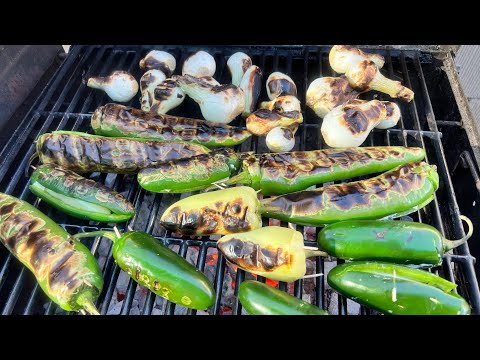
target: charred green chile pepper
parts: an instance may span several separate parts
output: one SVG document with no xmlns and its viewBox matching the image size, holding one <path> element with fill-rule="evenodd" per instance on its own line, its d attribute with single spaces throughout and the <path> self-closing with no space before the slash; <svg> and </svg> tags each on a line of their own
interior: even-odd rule
<svg viewBox="0 0 480 360">
<path fill-rule="evenodd" d="M 346 179 L 369 174 L 383 172 L 409 162 L 421 161 L 425 156 L 425 152 L 422 148 L 393 146 L 391 147 L 362 147 L 338 149 L 329 149 L 310 151 L 258 154 L 260 155 L 246 154 L 242 159 L 242 172 L 223 183 L 227 185 L 240 184 L 250 186 L 256 190 L 260 190 L 264 196 L 280 195 L 303 190 L 313 185 L 333 181 Z"/>
<path fill-rule="evenodd" d="M 149 168 L 141 170 L 137 176 L 140 186 L 149 191 L 159 193 L 180 193 L 194 191 L 206 188 L 214 182 L 228 178 L 233 173 L 237 172 L 239 168 L 239 160 L 236 154 L 231 150 L 227 149 L 223 149 L 207 154 L 203 154 L 186 159 L 175 160 L 160 164 L 155 168 Z"/>
<path fill-rule="evenodd" d="M 113 232 L 105 231 L 98 231 L 89 233 L 78 233 L 75 237 L 105 236 L 113 241 L 112 255 L 121 269 L 125 271 L 139 284 L 146 287 L 157 295 L 162 297 L 172 302 L 192 309 L 203 310 L 213 305 L 215 298 L 214 288 L 206 276 L 183 258 L 151 236 L 145 233 L 135 231 L 127 232 L 119 237 Z"/>
<path fill-rule="evenodd" d="M 241 283 L 239 287 L 239 300 L 248 313 L 252 315 L 328 315 L 328 313 L 316 306 L 310 304 L 273 287 L 257 281 L 248 280 Z"/>
<path fill-rule="evenodd" d="M 60 131 L 55 131 L 41 135 L 37 140 L 36 153 L 42 163 L 47 164 L 51 163 L 59 165 L 64 168 L 78 173 L 93 172 L 103 172 L 132 174 L 137 173 L 144 168 L 153 167 L 162 162 L 189 157 L 210 152 L 207 148 L 197 144 L 177 141 L 151 141 L 142 139 L 114 138 L 103 137 L 80 132 Z"/>
<path fill-rule="evenodd" d="M 404 266 L 389 263 L 360 261 L 338 265 L 328 273 L 328 284 L 335 290 L 341 294 L 361 304 L 372 308 L 386 314 L 401 315 L 468 315 L 471 311 L 470 307 L 466 301 L 453 291 L 457 285 L 429 272 Z"/>
<path fill-rule="evenodd" d="M 299 232 L 289 228 L 274 226 L 268 226 L 251 231 L 242 233 L 226 235 L 217 241 L 217 248 L 225 256 L 226 260 L 244 270 L 274 280 L 288 282 L 292 282 L 304 277 L 306 270 L 306 258 L 312 256 L 327 255 L 323 252 L 317 250 L 305 249 L 303 235 Z"/>
<path fill-rule="evenodd" d="M 261 201 L 260 212 L 264 216 L 298 224 L 316 226 L 346 220 L 369 219 L 380 219 L 388 216 L 395 217 L 410 213 L 426 205 L 433 199 L 433 195 L 439 185 L 439 179 L 435 165 L 430 165 L 424 162 L 415 162 L 401 165 L 376 177 L 365 180 L 342 184 L 329 185 L 318 189 L 301 191 L 277 197 L 265 198 Z"/>
<path fill-rule="evenodd" d="M 113 137 L 143 138 L 155 140 L 178 140 L 189 141 L 209 147 L 235 146 L 242 143 L 252 135 L 249 131 L 236 127 L 194 119 L 180 117 L 169 115 L 161 115 L 153 113 L 149 113 L 123 105 L 110 103 L 98 108 L 94 113 L 91 119 L 91 125 L 95 133 L 98 135 Z"/>
<path fill-rule="evenodd" d="M 327 226 L 318 233 L 318 245 L 330 255 L 347 260 L 370 260 L 390 262 L 401 264 L 410 264 L 422 266 L 436 266 L 441 265 L 444 253 L 466 242 L 471 236 L 473 232 L 473 224 L 468 218 L 461 216 L 468 224 L 469 230 L 466 236 L 459 240 L 452 241 L 444 238 L 438 230 L 431 226 L 426 224 L 404 221 L 379 221 L 357 220 L 338 222 Z"/>
<path fill-rule="evenodd" d="M 203 193 L 191 196 L 178 201 L 165 210 L 160 220 L 160 225 L 168 229 L 182 234 L 191 235 L 197 235 L 226 234 L 244 232 L 259 228 L 262 226 L 261 216 L 258 212 L 259 202 L 256 191 L 248 187 L 234 187 L 227 189 Z"/>
<path fill-rule="evenodd" d="M 133 205 L 125 198 L 120 194 L 105 186 L 90 179 L 85 178 L 75 173 L 52 164 L 46 164 L 38 167 L 31 176 L 31 183 L 29 187 L 32 192 L 50 205 L 65 213 L 78 218 L 104 222 L 123 222 L 133 217 L 135 213 Z"/>
<path fill-rule="evenodd" d="M 69 311 L 77 311 L 84 310 L 91 314 L 99 314 L 94 304 L 103 288 L 103 278 L 95 257 L 82 243 L 73 240 L 71 236 L 43 213 L 28 203 L 12 196 L 0 193 L 0 240 L 7 249 L 24 265 L 33 273 L 41 288 L 49 298 L 63 309 Z"/>
</svg>

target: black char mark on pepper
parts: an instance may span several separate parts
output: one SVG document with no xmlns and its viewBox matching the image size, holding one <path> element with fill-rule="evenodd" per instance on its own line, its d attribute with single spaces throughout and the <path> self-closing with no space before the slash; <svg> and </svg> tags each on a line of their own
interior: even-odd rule
<svg viewBox="0 0 480 360">
<path fill-rule="evenodd" d="M 270 272 L 284 265 L 289 265 L 291 258 L 288 253 L 285 255 L 282 248 L 271 249 L 264 247 L 249 241 L 244 241 L 237 238 L 232 238 L 226 241 L 217 243 L 219 248 L 228 260 L 241 267 L 248 270 Z"/>
</svg>

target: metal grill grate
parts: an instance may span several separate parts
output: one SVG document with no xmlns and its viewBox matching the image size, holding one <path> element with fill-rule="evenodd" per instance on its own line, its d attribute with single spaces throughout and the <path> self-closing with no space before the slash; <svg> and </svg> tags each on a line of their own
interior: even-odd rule
<svg viewBox="0 0 480 360">
<path fill-rule="evenodd" d="M 318 76 L 335 76 L 328 63 L 328 47 L 219 47 L 179 46 L 75 46 L 0 154 L 0 190 L 32 203 L 65 228 L 70 233 L 99 230 L 99 224 L 69 217 L 38 201 L 28 190 L 29 179 L 24 176 L 25 166 L 34 149 L 33 141 L 42 133 L 59 129 L 89 131 L 91 114 L 99 106 L 109 101 L 105 93 L 86 88 L 86 81 L 90 76 L 107 75 L 114 70 L 128 70 L 138 79 L 143 75 L 137 64 L 152 48 L 168 51 L 177 58 L 177 74 L 187 55 L 199 49 L 204 49 L 216 58 L 217 71 L 214 77 L 221 83 L 228 83 L 230 79 L 225 65 L 229 56 L 237 51 L 244 51 L 263 71 L 265 80 L 272 71 L 281 71 L 290 75 L 297 85 L 298 96 L 301 101 L 304 120 L 296 134 L 295 150 L 311 150 L 326 147 L 319 131 L 321 123 L 314 113 L 305 106 L 305 95 L 308 85 Z M 437 164 L 441 185 L 433 202 L 423 209 L 411 215 L 413 220 L 431 224 L 451 238 L 464 236 L 460 214 L 442 143 L 442 135 L 436 125 L 459 125 L 460 119 L 436 119 L 434 112 L 438 92 L 432 80 L 441 75 L 441 62 L 433 54 L 411 50 L 400 50 L 380 47 L 374 50 L 385 56 L 386 63 L 382 71 L 386 76 L 400 81 L 415 91 L 415 99 L 410 103 L 397 102 L 402 112 L 402 118 L 395 129 L 372 131 L 364 146 L 392 145 L 419 146 L 426 150 L 428 163 Z M 215 304 L 207 313 L 219 314 L 230 308 L 233 314 L 243 313 L 237 297 L 230 295 L 230 303 L 226 303 L 227 292 L 233 290 L 235 296 L 241 281 L 252 276 L 241 270 L 235 272 L 215 249 L 215 237 L 194 238 L 190 237 L 177 238 L 158 225 L 158 218 L 171 203 L 192 194 L 151 194 L 139 187 L 134 176 L 92 173 L 90 177 L 100 181 L 127 196 L 135 206 L 137 215 L 130 221 L 119 226 L 120 231 L 130 228 L 152 234 L 210 276 L 217 293 Z M 117 287 L 127 274 L 120 270 L 112 258 L 110 240 L 103 238 L 94 238 L 84 242 L 98 258 L 103 271 L 105 286 L 97 304 L 101 313 L 142 314 L 162 313 L 169 314 L 194 314 L 198 312 L 171 303 L 142 288 L 130 279 L 120 299 Z M 0 250 L 0 310 L 2 314 L 44 314 L 65 313 L 49 300 L 36 283 L 34 277 L 2 246 Z M 333 313 L 344 314 L 350 313 L 371 314 L 369 310 L 333 292 L 326 283 L 325 274 L 338 262 L 333 259 L 314 258 L 308 273 L 323 273 L 324 276 L 296 281 L 293 285 L 279 282 L 278 287 L 300 298 L 308 293 L 307 300 Z M 474 270 L 474 260 L 466 244 L 445 256 L 443 266 L 431 270 L 458 285 L 457 291 L 471 304 L 473 313 L 480 312 L 480 294 Z M 236 147 L 237 151 L 268 152 L 264 138 L 253 137 Z M 202 118 L 197 105 L 188 97 L 181 106 L 170 113 L 174 115 Z M 310 240 L 315 239 L 318 229 L 292 225 Z M 369 91 L 362 98 L 388 100 L 388 96 Z M 139 109 L 138 96 L 128 104 Z M 267 99 L 264 85 L 259 100 Z M 457 106 L 452 95 L 447 98 L 452 106 Z M 231 125 L 243 125 L 242 120 L 236 119 Z M 306 245 L 316 245 L 314 241 L 306 241 Z M 266 278 L 258 277 L 264 283 Z"/>
</svg>

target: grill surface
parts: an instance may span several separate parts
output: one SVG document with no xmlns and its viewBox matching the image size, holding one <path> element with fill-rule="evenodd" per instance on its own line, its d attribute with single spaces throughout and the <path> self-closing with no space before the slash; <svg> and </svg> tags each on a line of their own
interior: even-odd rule
<svg viewBox="0 0 480 360">
<path fill-rule="evenodd" d="M 311 110 L 304 105 L 307 86 L 318 76 L 336 76 L 328 64 L 328 47 L 214 47 L 184 46 L 75 46 L 0 154 L 0 190 L 32 203 L 71 233 L 110 228 L 96 223 L 71 218 L 42 203 L 28 190 L 29 179 L 23 175 L 28 160 L 34 151 L 34 140 L 42 133 L 59 129 L 83 131 L 90 131 L 90 119 L 94 109 L 110 101 L 104 93 L 86 87 L 86 80 L 91 76 L 104 76 L 115 70 L 128 70 L 139 80 L 142 73 L 137 64 L 152 48 L 168 51 L 177 58 L 177 74 L 185 58 L 198 49 L 204 49 L 214 56 L 217 62 L 216 79 L 221 83 L 229 83 L 230 77 L 225 65 L 229 56 L 237 51 L 244 51 L 263 71 L 265 80 L 271 72 L 278 70 L 289 74 L 296 83 L 305 121 L 296 133 L 295 150 L 311 150 L 326 147 L 319 131 L 321 122 Z M 458 238 L 465 235 L 444 149 L 444 132 L 461 125 L 458 109 L 438 54 L 425 52 L 378 47 L 373 49 L 386 57 L 386 63 L 382 71 L 386 76 L 400 81 L 415 91 L 415 99 L 410 103 L 397 102 L 402 112 L 402 118 L 396 128 L 387 130 L 374 130 L 363 145 L 368 146 L 390 145 L 419 146 L 426 150 L 428 163 L 437 165 L 441 184 L 433 202 L 425 208 L 410 215 L 413 220 L 431 224 L 449 238 Z M 134 203 L 137 215 L 128 223 L 117 226 L 121 232 L 130 228 L 152 234 L 206 273 L 214 285 L 217 293 L 215 304 L 207 313 L 214 314 L 229 313 L 244 314 L 236 296 L 240 282 L 253 277 L 241 270 L 235 271 L 216 250 L 215 241 L 218 237 L 176 237 L 158 225 L 158 218 L 170 204 L 191 194 L 152 194 L 139 187 L 134 176 L 92 173 L 90 177 L 100 181 L 120 192 Z M 110 239 L 96 237 L 84 241 L 99 260 L 105 280 L 105 287 L 97 303 L 100 313 L 141 314 L 189 314 L 202 313 L 173 304 L 140 287 L 132 280 L 125 280 L 128 275 L 119 269 L 112 258 Z M 64 314 L 40 289 L 31 273 L 9 254 L 5 247 L 0 246 L 0 310 L 2 314 Z M 314 258 L 306 274 L 323 273 L 323 276 L 297 281 L 293 284 L 279 283 L 278 287 L 334 313 L 343 314 L 367 314 L 374 313 L 333 292 L 326 283 L 327 271 L 340 262 L 332 258 Z M 480 312 L 480 293 L 474 269 L 474 257 L 470 255 L 468 245 L 463 245 L 445 256 L 443 266 L 431 270 L 439 275 L 458 284 L 458 293 L 466 298 L 472 307 L 472 314 Z M 183 104 L 170 114 L 202 118 L 198 106 L 188 97 Z M 268 152 L 264 138 L 253 137 L 235 149 L 241 151 Z M 305 235 L 307 245 L 313 246 L 318 230 L 290 224 Z M 375 92 L 368 92 L 362 98 L 388 100 L 388 96 Z M 140 108 L 137 96 L 129 105 Z M 263 85 L 260 101 L 268 99 Z M 119 292 L 118 286 L 122 281 L 129 284 Z M 237 119 L 230 125 L 244 125 L 241 119 Z M 265 218 L 264 226 L 270 222 Z M 258 277 L 264 283 L 266 278 Z"/>
</svg>

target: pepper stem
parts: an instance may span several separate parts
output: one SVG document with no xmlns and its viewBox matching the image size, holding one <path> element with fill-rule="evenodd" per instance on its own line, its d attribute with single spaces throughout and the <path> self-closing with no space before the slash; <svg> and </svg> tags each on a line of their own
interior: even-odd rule
<svg viewBox="0 0 480 360">
<path fill-rule="evenodd" d="M 248 170 L 244 170 L 232 177 L 231 177 L 225 181 L 222 181 L 222 183 L 229 186 L 232 185 L 240 184 L 245 185 L 250 185 L 252 184 L 252 180 Z"/>
<path fill-rule="evenodd" d="M 327 257 L 328 257 L 328 254 L 326 252 L 322 251 L 317 248 L 314 247 L 304 246 L 305 257 L 307 258 L 316 256 Z"/>
<path fill-rule="evenodd" d="M 85 293 L 81 295 L 80 295 L 77 300 L 77 304 L 81 306 L 82 307 L 84 311 L 91 315 L 100 315 L 100 314 L 97 309 L 91 298 L 91 293 Z"/>
<path fill-rule="evenodd" d="M 89 232 L 79 233 L 71 236 L 76 240 L 80 238 L 91 237 L 101 236 L 109 239 L 114 242 L 120 237 L 114 232 L 112 231 L 92 231 L 94 232 Z"/>
<path fill-rule="evenodd" d="M 461 215 L 460 214 L 460 219 L 461 219 L 467 223 L 468 227 L 468 231 L 466 235 L 462 238 L 458 240 L 451 240 L 444 238 L 442 240 L 445 253 L 446 252 L 463 244 L 468 241 L 468 239 L 472 236 L 473 232 L 473 224 L 470 219 L 465 216 Z"/>
</svg>

